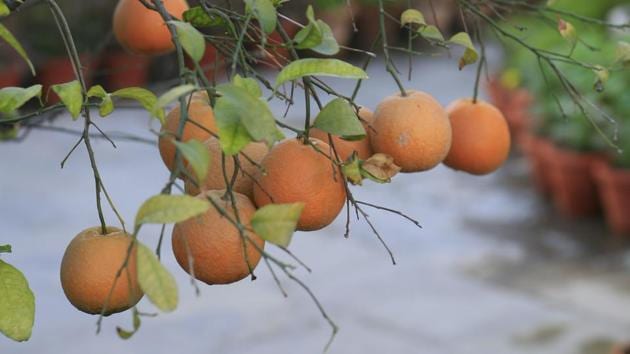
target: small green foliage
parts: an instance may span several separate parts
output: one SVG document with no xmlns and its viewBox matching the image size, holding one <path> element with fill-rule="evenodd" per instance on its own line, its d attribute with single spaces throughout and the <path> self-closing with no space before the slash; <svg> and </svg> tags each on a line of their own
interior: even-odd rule
<svg viewBox="0 0 630 354">
<path fill-rule="evenodd" d="M 575 27 L 569 22 L 562 19 L 558 19 L 558 30 L 562 37 L 568 41 L 569 42 L 573 44 L 577 41 L 577 33 Z"/>
<path fill-rule="evenodd" d="M 12 339 L 16 341 L 25 341 L 30 338 L 34 321 L 35 311 L 35 297 L 29 286 L 28 281 L 18 269 L 0 259 L 0 332 Z"/>
<path fill-rule="evenodd" d="M 132 313 L 132 318 L 133 328 L 130 332 L 118 326 L 116 327 L 116 331 L 119 337 L 122 339 L 126 340 L 131 338 L 139 329 L 141 325 L 141 321 L 140 316 L 138 311 L 134 306 Z"/>
<path fill-rule="evenodd" d="M 233 77 L 232 81 L 234 85 L 245 89 L 253 96 L 258 98 L 262 96 L 262 92 L 258 83 L 255 79 L 251 78 L 244 78 L 238 74 Z"/>
<path fill-rule="evenodd" d="M 200 6 L 195 6 L 185 11 L 183 15 L 183 20 L 198 28 L 219 26 L 223 26 L 225 23 L 222 17 L 218 15 L 209 14 Z"/>
<path fill-rule="evenodd" d="M 74 120 L 78 118 L 81 112 L 84 100 L 81 84 L 77 79 L 73 81 L 61 84 L 52 85 L 51 88 L 60 98 L 63 104 L 64 104 Z"/>
<path fill-rule="evenodd" d="M 163 125 L 165 121 L 165 117 L 164 110 L 157 105 L 158 98 L 150 91 L 146 89 L 139 87 L 130 87 L 128 88 L 124 88 L 111 93 L 111 97 L 116 97 L 130 99 L 134 100 L 138 102 L 153 116 L 157 117 Z"/>
<path fill-rule="evenodd" d="M 342 165 L 342 172 L 348 181 L 354 185 L 362 185 L 363 177 L 361 173 L 361 161 L 358 156 L 356 152 L 353 152 L 352 156 Z"/>
<path fill-rule="evenodd" d="M 267 103 L 254 95 L 244 86 L 242 81 L 237 80 L 240 84 L 232 83 L 217 85 L 217 91 L 221 96 L 216 101 L 214 112 L 217 122 L 222 149 L 226 154 L 233 155 L 237 153 L 251 141 L 264 141 L 270 146 L 284 137 L 281 131 L 277 128 L 274 117 Z"/>
<path fill-rule="evenodd" d="M 164 109 L 166 106 L 183 96 L 188 94 L 198 89 L 195 85 L 186 84 L 184 85 L 177 86 L 170 89 L 159 97 L 156 102 L 153 110 L 155 111 Z"/>
<path fill-rule="evenodd" d="M 205 180 L 210 164 L 210 156 L 206 147 L 202 142 L 193 139 L 186 142 L 173 141 L 177 148 L 182 154 L 185 159 L 192 168 L 195 173 L 198 182 L 200 183 Z"/>
<path fill-rule="evenodd" d="M 11 11 L 10 10 L 3 0 L 0 0 L 0 17 L 4 17 L 10 14 Z"/>
<path fill-rule="evenodd" d="M 401 15 L 400 19 L 401 27 L 407 25 L 411 25 L 411 24 L 419 26 L 426 26 L 427 24 L 425 20 L 424 16 L 421 11 L 414 9 L 406 9 Z"/>
<path fill-rule="evenodd" d="M 298 32 L 294 37 L 295 47 L 298 49 L 309 49 L 324 55 L 333 55 L 339 52 L 339 46 L 335 38 L 329 25 L 324 22 L 323 20 L 315 20 L 313 8 L 309 5 L 307 9 L 306 14 L 309 24 Z"/>
<path fill-rule="evenodd" d="M 340 98 L 336 98 L 324 106 L 315 119 L 313 126 L 331 134 L 339 136 L 347 140 L 358 140 L 362 139 L 366 136 L 366 132 L 355 111 L 347 100 Z"/>
<path fill-rule="evenodd" d="M 0 114 L 10 114 L 22 106 L 32 98 L 37 97 L 41 100 L 42 85 L 37 84 L 27 88 L 15 87 L 7 87 L 0 89 Z"/>
<path fill-rule="evenodd" d="M 436 26 L 431 25 L 427 25 L 422 27 L 418 29 L 418 33 L 424 38 L 430 40 L 434 40 L 442 42 L 444 41 L 444 38 L 442 34 Z"/>
<path fill-rule="evenodd" d="M 176 309 L 178 302 L 178 292 L 177 285 L 174 278 L 166 268 L 162 265 L 157 257 L 148 247 L 137 241 L 137 267 L 138 281 L 141 289 L 153 304 L 162 311 L 166 312 L 170 312 Z"/>
<path fill-rule="evenodd" d="M 168 195 L 160 194 L 152 197 L 145 201 L 138 210 L 135 221 L 136 228 L 143 224 L 160 224 L 175 223 L 183 221 L 199 215 L 207 211 L 211 204 L 206 200 L 186 195 Z"/>
<path fill-rule="evenodd" d="M 354 79 L 367 79 L 368 75 L 364 70 L 353 65 L 337 59 L 322 59 L 308 58 L 294 61 L 283 68 L 276 78 L 275 86 L 276 88 L 288 81 L 296 80 L 305 76 L 327 76 Z"/>
<path fill-rule="evenodd" d="M 247 11 L 251 13 L 260 23 L 263 30 L 266 34 L 270 34 L 275 30 L 277 22 L 277 16 L 276 9 L 273 3 L 269 0 L 245 0 L 246 7 Z"/>
<path fill-rule="evenodd" d="M 18 41 L 13 35 L 4 25 L 0 24 L 0 38 L 4 39 L 12 48 L 14 48 L 23 59 L 28 65 L 33 76 L 35 76 L 35 70 L 33 65 L 24 49 Z"/>
<path fill-rule="evenodd" d="M 465 48 L 464 54 L 462 56 L 459 61 L 459 69 L 462 70 L 464 66 L 474 63 L 478 60 L 478 55 L 477 51 L 472 42 L 467 32 L 461 32 L 456 34 L 449 39 L 449 43 L 450 43 L 462 46 Z"/>
<path fill-rule="evenodd" d="M 190 23 L 178 21 L 169 21 L 169 23 L 175 26 L 177 31 L 177 35 L 184 50 L 191 58 L 197 62 L 201 60 L 204 54 L 206 42 L 202 34 L 194 27 Z"/>
<path fill-rule="evenodd" d="M 293 234 L 295 230 L 302 211 L 304 207 L 304 203 L 293 203 L 289 204 L 269 204 L 257 210 L 251 220 L 251 224 L 255 232 L 262 238 L 267 241 L 282 247 L 287 247 L 291 240 Z"/>
<path fill-rule="evenodd" d="M 110 94 L 107 93 L 104 88 L 100 85 L 94 85 L 89 89 L 87 93 L 87 97 L 96 97 L 101 99 L 99 106 L 99 114 L 102 118 L 112 113 L 114 109 L 113 101 Z"/>
<path fill-rule="evenodd" d="M 615 61 L 625 67 L 630 67 L 630 43 L 624 41 L 620 41 L 617 43 L 616 52 L 616 59 Z"/>
<path fill-rule="evenodd" d="M 0 253 L 10 253 L 12 252 L 12 248 L 11 245 L 7 244 L 8 245 L 0 245 Z"/>
</svg>

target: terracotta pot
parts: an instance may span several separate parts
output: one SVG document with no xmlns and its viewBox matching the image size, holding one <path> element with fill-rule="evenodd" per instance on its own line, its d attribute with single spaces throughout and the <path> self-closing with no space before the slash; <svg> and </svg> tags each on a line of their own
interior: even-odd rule
<svg viewBox="0 0 630 354">
<path fill-rule="evenodd" d="M 289 61 L 291 57 L 288 49 L 279 45 L 284 42 L 283 41 L 281 36 L 276 30 L 269 35 L 267 42 L 267 47 L 263 50 L 260 46 L 260 39 L 256 39 L 256 43 L 249 45 L 250 50 L 254 52 L 255 56 L 260 59 L 257 63 L 263 66 L 274 69 L 279 69 Z M 296 24 L 285 20 L 280 20 L 285 31 L 290 38 L 293 38 L 300 29 Z"/>
<path fill-rule="evenodd" d="M 52 85 L 72 81 L 76 79 L 70 59 L 67 57 L 55 57 L 47 60 L 39 69 L 38 73 L 39 83 L 43 85 L 43 94 L 48 104 L 54 104 L 59 102 L 59 97 L 51 90 L 49 93 L 49 89 Z M 80 58 L 82 66 L 82 71 L 87 85 L 90 86 L 92 81 L 92 74 L 97 63 L 91 55 L 83 54 Z"/>
<path fill-rule="evenodd" d="M 630 354 L 630 344 L 616 344 L 618 345 L 614 345 L 610 352 L 610 354 Z"/>
<path fill-rule="evenodd" d="M 356 46 L 361 49 L 369 50 L 374 41 L 380 33 L 379 17 L 380 15 L 379 6 L 364 3 L 356 15 L 355 20 L 359 35 L 355 37 Z M 385 21 L 385 29 L 387 40 L 389 45 L 395 46 L 398 41 L 401 29 L 397 23 L 386 18 Z M 399 18 L 405 6 L 397 2 L 395 3 L 385 4 L 385 11 L 396 18 Z M 378 50 L 378 45 L 376 49 Z"/>
<path fill-rule="evenodd" d="M 211 81 L 217 76 L 218 76 L 225 67 L 225 60 L 222 60 L 218 55 L 216 48 L 208 43 L 206 43 L 206 48 L 203 56 L 199 63 L 206 77 Z M 186 57 L 186 67 L 193 69 L 194 67 L 192 60 L 188 57 Z M 218 59 L 220 61 L 216 63 Z"/>
<path fill-rule="evenodd" d="M 597 213 L 599 209 L 599 200 L 593 170 L 594 164 L 603 160 L 602 155 L 593 153 L 582 153 L 557 147 L 553 147 L 551 155 L 552 160 L 545 166 L 549 171 L 553 201 L 556 208 L 560 213 L 567 217 L 573 218 L 589 216 Z"/>
<path fill-rule="evenodd" d="M 135 55 L 123 51 L 115 50 L 107 53 L 102 60 L 101 67 L 106 79 L 106 87 L 108 91 L 112 91 L 127 87 L 141 87 L 146 85 L 148 79 L 149 73 L 150 57 Z"/>
<path fill-rule="evenodd" d="M 24 71 L 24 67 L 16 64 L 12 64 L 5 68 L 0 71 L 0 88 L 14 86 L 18 86 L 22 83 L 22 79 Z"/>
<path fill-rule="evenodd" d="M 547 139 L 528 134 L 523 136 L 522 140 L 523 144 L 523 151 L 529 163 L 531 176 L 535 187 L 541 195 L 548 195 L 552 193 L 551 183 L 551 179 L 548 166 L 552 161 L 553 144 Z"/>
<path fill-rule="evenodd" d="M 630 169 L 617 169 L 604 162 L 596 163 L 593 168 L 600 194 L 601 201 L 607 222 L 611 230 L 616 234 L 621 234 L 630 235 Z"/>
</svg>

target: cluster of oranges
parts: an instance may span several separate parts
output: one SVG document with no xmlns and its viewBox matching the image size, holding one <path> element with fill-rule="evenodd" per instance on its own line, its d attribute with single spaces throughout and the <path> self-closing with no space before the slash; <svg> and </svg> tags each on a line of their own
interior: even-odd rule
<svg viewBox="0 0 630 354">
<path fill-rule="evenodd" d="M 251 142 L 238 155 L 238 172 L 235 161 L 229 157 L 223 158 L 214 113 L 206 94 L 194 94 L 189 101 L 187 121 L 180 136 L 176 135 L 182 117 L 179 106 L 168 113 L 159 138 L 159 152 L 166 167 L 171 171 L 175 168 L 176 140 L 184 142 L 194 139 L 204 143 L 212 160 L 205 179 L 198 181 L 183 177 L 187 194 L 212 200 L 218 208 L 211 208 L 201 216 L 178 223 L 174 226 L 171 239 L 174 256 L 182 268 L 199 280 L 209 284 L 227 284 L 246 278 L 260 261 L 265 245 L 264 240 L 251 231 L 251 220 L 257 208 L 272 203 L 303 203 L 304 207 L 296 228 L 302 231 L 318 230 L 330 224 L 338 215 L 346 202 L 347 185 L 340 166 L 330 154 L 333 150 L 343 162 L 354 155 L 364 160 L 376 153 L 389 155 L 403 172 L 417 172 L 429 170 L 442 162 L 451 168 L 478 175 L 490 173 L 499 167 L 509 155 L 510 136 L 503 114 L 486 102 L 464 99 L 455 101 L 445 110 L 430 94 L 410 90 L 406 95 L 395 95 L 385 98 L 373 111 L 363 107 L 357 113 L 367 133 L 363 140 L 348 141 L 313 128 L 308 137 L 291 138 L 278 143 L 269 150 L 265 143 Z M 68 246 L 61 265 L 61 281 L 65 294 L 73 305 L 84 312 L 109 314 L 126 310 L 136 304 L 143 296 L 137 282 L 135 251 L 132 238 L 119 229 L 109 228 L 104 236 L 99 228 L 90 228 L 77 235 Z M 162 22 L 157 13 L 148 11 L 138 0 L 121 0 L 114 15 L 114 31 L 120 43 L 135 53 L 154 54 L 172 50 L 169 34 L 152 35 L 166 28 L 157 26 L 150 37 L 134 28 Z M 166 1 L 167 11 L 180 15 L 186 8 L 184 1 Z M 231 180 L 232 195 L 225 192 L 227 179 Z M 227 217 L 245 226 L 239 230 Z M 333 142 L 333 149 L 325 142 Z"/>
</svg>

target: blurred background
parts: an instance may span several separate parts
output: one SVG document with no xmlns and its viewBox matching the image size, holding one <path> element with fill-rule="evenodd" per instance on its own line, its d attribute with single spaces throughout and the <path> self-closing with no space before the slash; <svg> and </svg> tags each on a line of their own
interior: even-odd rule
<svg viewBox="0 0 630 354">
<path fill-rule="evenodd" d="M 512 155 L 506 165 L 493 175 L 475 177 L 440 167 L 425 173 L 397 175 L 390 185 L 368 183 L 352 192 L 360 199 L 398 209 L 420 220 L 423 230 L 394 215 L 375 210 L 369 215 L 398 259 L 395 267 L 365 222 L 353 222 L 350 239 L 344 238 L 344 217 L 322 231 L 296 234 L 291 247 L 314 271 L 299 271 L 299 275 L 313 290 L 341 330 L 329 353 L 537 353 L 622 354 L 624 342 L 630 341 L 630 116 L 630 76 L 627 70 L 614 70 L 602 88 L 591 69 L 559 62 L 558 67 L 584 97 L 588 118 L 573 103 L 562 82 L 527 49 L 488 30 L 483 31 L 488 58 L 487 74 L 481 78 L 482 96 L 501 109 L 509 123 L 513 139 Z M 304 291 L 288 280 L 284 281 L 290 297 L 283 298 L 265 267 L 258 267 L 259 280 L 226 286 L 203 287 L 199 298 L 172 256 L 168 241 L 162 259 L 179 281 L 181 301 L 177 312 L 144 319 L 143 328 L 128 342 L 116 337 L 115 326 L 130 328 L 131 315 L 121 313 L 105 319 L 103 333 L 94 335 L 96 318 L 78 312 L 66 301 L 57 276 L 63 249 L 77 232 L 97 223 L 92 178 L 86 153 L 79 148 L 63 170 L 58 165 L 77 139 L 82 126 L 63 114 L 46 116 L 21 126 L 0 144 L 0 243 L 12 243 L 14 252 L 5 258 L 24 272 L 36 294 L 37 312 L 32 340 L 19 344 L 0 337 L 0 353 L 171 353 L 175 350 L 190 353 L 320 353 L 328 338 L 330 329 Z M 111 17 L 116 1 L 58 0 L 68 19 L 91 84 L 102 84 L 109 92 L 126 86 L 143 86 L 161 92 L 176 83 L 177 65 L 173 55 L 151 58 L 127 54 L 111 36 Z M 103 140 L 96 140 L 96 155 L 105 183 L 124 217 L 130 221 L 141 202 L 161 189 L 168 177 L 155 146 L 157 126 L 145 112 L 130 104 L 96 123 L 117 139 L 117 150 Z M 59 83 L 74 80 L 58 31 L 46 6 L 26 6 L 3 21 L 25 47 L 35 64 L 38 76 L 31 77 L 26 67 L 6 44 L 0 43 L 0 87 Z M 457 55 L 416 43 L 416 49 L 428 55 L 412 57 L 413 70 L 404 86 L 430 92 L 444 105 L 458 98 L 473 95 L 476 65 L 457 71 Z M 378 32 L 376 1 L 316 1 L 316 16 L 328 22 L 340 44 L 368 50 Z M 556 16 L 504 12 L 492 15 L 502 28 L 537 47 L 568 54 L 571 46 L 558 33 Z M 571 19 L 581 40 L 573 55 L 581 61 L 607 66 L 615 61 L 617 41 L 629 39 L 629 32 Z M 553 8 L 617 24 L 630 22 L 630 0 L 557 0 Z M 447 37 L 465 27 L 455 1 L 413 0 L 412 7 L 422 10 L 428 23 L 437 25 Z M 369 78 L 357 96 L 358 102 L 371 108 L 397 88 L 379 58 L 368 67 Z M 202 63 L 209 76 L 221 81 L 226 79 L 225 62 L 209 45 Z M 406 46 L 408 32 L 390 20 L 387 28 L 389 44 Z M 284 5 L 282 12 L 302 23 L 306 1 L 293 0 Z M 389 1 L 386 10 L 396 18 L 408 7 L 407 1 Z M 300 101 L 288 113 L 288 123 L 299 124 L 305 107 Z M 355 82 L 331 79 L 326 81 L 341 92 L 351 92 Z M 140 234 L 144 242 L 154 245 L 160 228 L 148 228 Z M 400 52 L 394 59 L 406 77 L 409 58 Z M 360 64 L 362 55 L 342 50 L 341 57 Z M 279 101 L 271 101 L 273 111 L 281 117 L 286 107 Z M 261 61 L 261 71 L 271 79 L 276 72 Z M 295 34 L 299 27 L 285 21 L 287 32 Z M 139 306 L 145 312 L 154 311 L 145 299 Z"/>
</svg>

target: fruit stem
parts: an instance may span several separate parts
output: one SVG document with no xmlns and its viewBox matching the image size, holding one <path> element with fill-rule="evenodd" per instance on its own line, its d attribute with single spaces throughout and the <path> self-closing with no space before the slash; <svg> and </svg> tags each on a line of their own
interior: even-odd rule
<svg viewBox="0 0 630 354">
<path fill-rule="evenodd" d="M 477 24 L 475 33 L 476 33 L 477 40 L 480 44 L 480 57 L 477 68 L 473 94 L 472 103 L 476 105 L 478 98 L 480 81 L 481 75 L 483 68 L 486 64 L 485 47 L 484 43 L 481 37 L 479 20 L 477 20 Z"/>
<path fill-rule="evenodd" d="M 81 65 L 79 56 L 68 24 L 62 11 L 54 0 L 46 0 L 48 4 L 61 35 L 69 57 L 72 64 L 75 76 L 80 83 L 83 96 L 87 91 L 85 79 L 81 70 Z M 83 115 L 85 119 L 83 134 L 83 141 L 88 153 L 89 158 L 95 181 L 95 188 L 97 211 L 101 228 L 101 232 L 103 235 L 107 234 L 107 228 L 102 209 L 101 198 L 101 192 L 102 182 L 96 162 L 94 152 L 90 140 L 89 128 L 92 124 L 91 120 L 89 107 L 83 105 Z M 114 211 L 118 214 L 114 205 L 110 200 L 110 205 Z M 121 223 L 124 229 L 124 221 L 120 219 Z"/>
<path fill-rule="evenodd" d="M 407 96 L 407 94 L 402 83 L 399 78 L 395 68 L 392 63 L 388 48 L 387 35 L 385 27 L 385 13 L 383 4 L 383 0 L 378 0 L 379 8 L 379 23 L 382 42 L 382 47 L 386 62 L 386 69 L 390 74 L 396 83 L 401 93 L 401 96 Z"/>
</svg>

